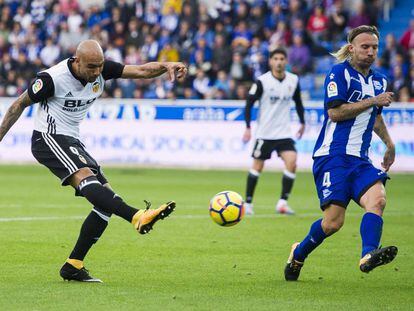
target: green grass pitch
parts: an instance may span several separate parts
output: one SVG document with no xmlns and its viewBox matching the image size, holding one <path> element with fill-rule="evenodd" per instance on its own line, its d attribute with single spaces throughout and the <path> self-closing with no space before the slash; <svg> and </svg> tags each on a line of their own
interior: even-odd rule
<svg viewBox="0 0 414 311">
<path fill-rule="evenodd" d="M 42 166 L 0 166 L 0 310 L 281 310 L 414 310 L 414 209 L 414 175 L 392 174 L 387 187 L 388 202 L 384 219 L 383 245 L 395 244 L 400 248 L 395 262 L 363 275 L 358 269 L 360 249 L 359 223 L 363 212 L 355 204 L 349 205 L 344 228 L 334 236 L 330 238 L 308 258 L 299 282 L 288 283 L 283 280 L 283 269 L 292 243 L 304 237 L 311 223 L 321 216 L 311 173 L 299 173 L 290 202 L 297 212 L 295 217 L 274 215 L 274 205 L 279 195 L 281 174 L 276 172 L 264 172 L 260 178 L 255 197 L 256 216 L 247 217 L 234 227 L 221 227 L 212 222 L 208 215 L 208 202 L 214 194 L 223 190 L 232 190 L 244 194 L 246 171 L 205 171 L 128 168 L 107 169 L 106 174 L 115 190 L 129 203 L 138 207 L 144 206 L 142 199 L 152 200 L 154 207 L 173 198 L 177 203 L 176 212 L 169 218 L 157 224 L 149 235 L 141 236 L 134 232 L 131 225 L 114 216 L 100 241 L 92 249 L 85 262 L 92 275 L 102 279 L 104 284 L 87 284 L 63 281 L 57 274 L 77 238 L 80 225 L 91 208 L 85 199 L 73 197 L 73 189 L 60 187 L 58 180 Z"/>
</svg>

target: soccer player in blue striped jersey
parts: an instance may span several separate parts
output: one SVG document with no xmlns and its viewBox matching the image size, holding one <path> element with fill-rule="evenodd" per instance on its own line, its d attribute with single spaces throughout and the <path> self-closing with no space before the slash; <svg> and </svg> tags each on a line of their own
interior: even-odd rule
<svg viewBox="0 0 414 311">
<path fill-rule="evenodd" d="M 361 220 L 360 231 L 362 242 L 362 252 L 359 264 L 360 270 L 367 273 L 378 266 L 391 262 L 399 250 L 394 246 L 379 248 L 383 224 L 382 214 L 386 204 L 385 183 L 388 178 L 387 173 L 395 158 L 395 147 L 381 115 L 383 107 L 391 105 L 393 93 L 386 91 L 387 85 L 386 77 L 370 69 L 377 56 L 379 37 L 379 33 L 376 27 L 363 25 L 349 31 L 348 43 L 333 55 L 341 62 L 333 66 L 325 80 L 325 120 L 315 147 L 313 155 L 314 161 L 313 172 L 323 217 L 313 223 L 307 236 L 299 243 L 293 243 L 285 270 L 285 280 L 290 281 L 297 281 L 306 257 L 328 237 L 338 231 L 344 223 L 346 209 L 351 199 L 361 206 L 365 212 Z M 368 153 L 373 131 L 378 135 L 387 147 L 383 159 L 381 170 L 374 167 L 368 157 Z"/>
</svg>

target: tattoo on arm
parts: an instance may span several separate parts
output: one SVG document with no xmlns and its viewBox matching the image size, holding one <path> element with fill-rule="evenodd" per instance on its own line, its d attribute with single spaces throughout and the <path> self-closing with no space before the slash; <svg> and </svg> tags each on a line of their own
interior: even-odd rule
<svg viewBox="0 0 414 311">
<path fill-rule="evenodd" d="M 346 120 L 354 118 L 361 113 L 372 106 L 373 102 L 371 98 L 370 98 L 363 100 L 356 103 L 349 104 L 345 103 L 337 107 L 328 110 L 328 114 L 332 121 L 337 122 Z"/>
<path fill-rule="evenodd" d="M 32 102 L 27 93 L 27 91 L 24 92 L 24 93 L 20 95 L 16 101 L 10 106 L 5 115 L 0 126 L 0 142 L 6 134 L 13 125 L 18 119 L 21 115 L 24 109 L 32 104 Z"/>
<path fill-rule="evenodd" d="M 167 69 L 164 63 L 158 62 L 151 62 L 141 65 L 126 65 L 122 74 L 122 78 L 133 79 L 138 79 L 142 78 L 147 79 L 157 77 L 161 75 L 166 72 L 167 72 Z"/>
<path fill-rule="evenodd" d="M 379 114 L 376 118 L 374 125 L 374 131 L 378 136 L 384 143 L 387 147 L 393 146 L 393 142 L 389 134 L 386 126 L 382 116 L 380 115 Z"/>
</svg>

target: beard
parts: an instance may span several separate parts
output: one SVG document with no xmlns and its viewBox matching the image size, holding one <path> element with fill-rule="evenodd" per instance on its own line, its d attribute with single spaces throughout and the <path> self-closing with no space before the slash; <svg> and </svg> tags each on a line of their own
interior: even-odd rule
<svg viewBox="0 0 414 311">
<path fill-rule="evenodd" d="M 360 67 L 365 68 L 370 68 L 375 61 L 375 58 L 366 58 L 364 59 L 359 61 L 358 64 Z"/>
</svg>

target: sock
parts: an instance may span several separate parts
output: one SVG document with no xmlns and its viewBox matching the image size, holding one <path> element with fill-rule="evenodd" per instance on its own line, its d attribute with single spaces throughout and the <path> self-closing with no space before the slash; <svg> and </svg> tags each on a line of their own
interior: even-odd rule
<svg viewBox="0 0 414 311">
<path fill-rule="evenodd" d="M 83 261 L 87 253 L 90 249 L 97 241 L 103 233 L 107 226 L 110 218 L 110 214 L 109 216 L 104 212 L 95 207 L 94 207 L 83 223 L 80 232 L 79 236 L 74 248 L 69 257 L 69 259 Z"/>
<path fill-rule="evenodd" d="M 79 184 L 78 189 L 83 196 L 91 203 L 95 206 L 99 206 L 101 210 L 109 214 L 114 214 L 121 217 L 126 220 L 130 222 L 135 214 L 138 210 L 128 205 L 116 194 L 111 190 L 103 186 L 94 175 L 86 178 Z"/>
<path fill-rule="evenodd" d="M 284 170 L 284 173 L 282 179 L 282 184 L 281 199 L 287 200 L 291 192 L 295 179 L 296 176 L 295 173 L 290 172 L 286 170 Z"/>
<path fill-rule="evenodd" d="M 313 223 L 308 234 L 295 250 L 293 258 L 298 261 L 303 262 L 306 258 L 314 249 L 320 245 L 327 236 L 324 232 L 322 228 L 322 218 Z"/>
<path fill-rule="evenodd" d="M 361 221 L 360 229 L 360 233 L 362 240 L 362 253 L 361 258 L 371 251 L 377 249 L 379 246 L 382 233 L 383 219 L 379 216 L 373 213 L 368 212 L 364 214 L 364 215 Z"/>
<path fill-rule="evenodd" d="M 83 268 L 84 267 L 83 262 L 83 261 L 75 259 L 71 259 L 69 258 L 65 261 L 70 264 L 74 267 L 79 270 Z"/>
<path fill-rule="evenodd" d="M 252 202 L 255 189 L 258 179 L 261 173 L 255 170 L 251 169 L 249 172 L 247 179 L 246 192 L 246 203 L 250 203 Z"/>
</svg>

